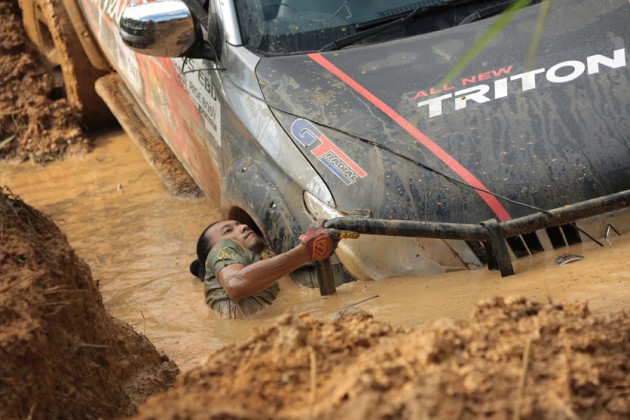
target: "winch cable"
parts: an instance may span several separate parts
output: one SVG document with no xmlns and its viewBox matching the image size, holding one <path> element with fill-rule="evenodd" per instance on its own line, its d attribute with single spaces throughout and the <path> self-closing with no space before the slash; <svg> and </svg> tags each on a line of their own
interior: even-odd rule
<svg viewBox="0 0 630 420">
<path fill-rule="evenodd" d="M 506 197 L 487 189 L 483 189 L 469 184 L 405 155 L 377 142 L 347 131 L 309 118 L 284 109 L 248 91 L 235 82 L 228 73 L 225 73 L 224 79 L 229 81 L 232 86 L 255 99 L 265 104 L 270 108 L 287 115 L 298 118 L 306 119 L 317 125 L 355 139 L 385 151 L 389 153 L 448 180 L 456 184 L 466 188 L 492 195 L 498 199 L 523 207 L 543 213 L 558 220 L 564 224 L 568 223 L 558 216 L 545 209 L 526 203 Z M 603 247 L 604 245 L 587 232 L 575 224 L 574 227 L 598 245 Z M 185 72 L 186 73 L 201 71 L 210 71 L 213 69 L 199 69 Z"/>
</svg>

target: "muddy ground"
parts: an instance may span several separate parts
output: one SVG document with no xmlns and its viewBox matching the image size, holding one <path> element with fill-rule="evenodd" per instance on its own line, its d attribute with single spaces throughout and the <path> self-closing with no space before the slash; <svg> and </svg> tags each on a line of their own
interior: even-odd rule
<svg viewBox="0 0 630 420">
<path fill-rule="evenodd" d="M 71 248 L 62 232 L 45 216 L 5 189 L 0 194 L 0 384 L 0 418 L 116 418 L 133 415 L 137 418 L 409 418 L 627 418 L 630 413 L 630 316 L 624 310 L 598 317 L 591 315 L 586 304 L 537 303 L 521 298 L 498 298 L 479 303 L 466 321 L 437 320 L 419 328 L 403 328 L 380 322 L 364 311 L 348 310 L 327 323 L 304 314 L 287 314 L 243 343 L 229 345 L 210 353 L 202 364 L 176 378 L 178 367 L 132 327 L 109 316 L 88 266 Z"/>
<path fill-rule="evenodd" d="M 419 418 L 626 418 L 630 412 L 629 338 L 630 318 L 626 313 L 613 314 L 603 319 L 592 318 L 586 305 L 541 305 L 522 299 L 493 299 L 479 304 L 469 319 L 462 321 L 439 320 L 419 329 L 401 329 L 379 322 L 364 312 L 342 314 L 337 321 L 325 323 L 306 315 L 287 315 L 271 328 L 261 331 L 245 344 L 229 346 L 210 355 L 201 366 L 183 375 L 172 390 L 151 399 L 140 408 L 140 418 L 168 417 L 199 418 L 350 418 L 364 419 Z"/>
<path fill-rule="evenodd" d="M 109 317 L 88 266 L 69 246 L 64 235 L 50 219 L 17 198 L 9 189 L 3 189 L 0 198 L 0 393 L 0 418 L 116 418 L 135 414 L 140 418 L 477 418 L 630 418 L 630 316 L 622 311 L 598 318 L 590 314 L 586 304 L 540 303 L 519 298 L 490 300 L 479 304 L 466 321 L 438 320 L 418 329 L 400 328 L 374 320 L 369 314 L 360 311 L 343 314 L 335 321 L 324 322 L 302 314 L 287 314 L 269 328 L 256 332 L 246 343 L 230 345 L 208 355 L 206 362 L 177 378 L 177 366 L 128 325 Z M 90 138 L 81 125 L 81 116 L 67 104 L 40 66 L 22 31 L 16 1 L 0 0 L 0 158 L 44 162 L 90 151 Z"/>
</svg>

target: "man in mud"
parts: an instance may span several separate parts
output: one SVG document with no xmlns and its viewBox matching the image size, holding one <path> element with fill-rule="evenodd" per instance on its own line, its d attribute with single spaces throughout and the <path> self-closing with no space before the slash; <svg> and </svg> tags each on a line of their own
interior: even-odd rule
<svg viewBox="0 0 630 420">
<path fill-rule="evenodd" d="M 333 253 L 337 242 L 326 229 L 308 229 L 306 233 L 300 237 L 300 243 L 287 252 L 263 260 L 259 257 L 264 247 L 263 239 L 245 224 L 232 220 L 214 222 L 203 230 L 197 244 L 197 259 L 190 266 L 190 271 L 204 282 L 205 302 L 214 310 L 225 317 L 234 318 L 241 316 L 246 317 L 270 305 L 276 297 L 279 291 L 277 280 L 297 269 L 309 261 L 325 259 Z"/>
</svg>

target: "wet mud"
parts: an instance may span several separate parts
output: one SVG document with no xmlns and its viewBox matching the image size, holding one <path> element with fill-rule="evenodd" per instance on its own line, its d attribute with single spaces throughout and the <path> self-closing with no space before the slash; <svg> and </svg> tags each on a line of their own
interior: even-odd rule
<svg viewBox="0 0 630 420">
<path fill-rule="evenodd" d="M 227 346 L 210 355 L 200 366 L 184 374 L 170 391 L 149 399 L 141 408 L 137 418 L 314 418 L 500 418 L 622 418 L 629 414 L 628 387 L 630 317 L 623 311 L 603 319 L 593 317 L 585 305 L 539 305 L 524 299 L 497 299 L 480 302 L 469 319 L 460 321 L 438 320 L 418 329 L 397 328 L 375 320 L 365 312 L 347 312 L 334 321 L 322 322 L 308 315 L 287 315 L 243 344 Z"/>
<path fill-rule="evenodd" d="M 203 285 L 188 272 L 188 265 L 194 258 L 196 239 L 205 226 L 221 216 L 216 204 L 206 199 L 176 199 L 168 193 L 129 138 L 118 130 L 94 138 L 94 151 L 83 157 L 72 157 L 42 166 L 28 163 L 0 165 L 0 184 L 9 185 L 27 201 L 51 216 L 67 235 L 70 243 L 91 267 L 94 278 L 98 280 L 105 304 L 112 315 L 129 323 L 175 360 L 183 371 L 189 370 L 202 360 L 208 351 L 249 338 L 252 328 L 272 325 L 278 317 L 289 311 L 308 313 L 319 319 L 331 320 L 340 309 L 355 306 L 370 312 L 380 321 L 402 326 L 418 327 L 439 318 L 465 319 L 478 301 L 496 296 L 523 296 L 537 302 L 562 302 L 587 301 L 592 312 L 599 315 L 611 309 L 630 308 L 629 266 L 626 256 L 630 251 L 630 242 L 626 236 L 612 236 L 604 248 L 588 242 L 554 252 L 515 261 L 516 275 L 502 278 L 498 271 L 480 270 L 423 277 L 392 278 L 373 282 L 355 282 L 338 287 L 336 295 L 322 298 L 318 290 L 299 286 L 286 277 L 280 280 L 280 296 L 268 310 L 254 318 L 229 322 L 217 317 L 203 302 Z M 558 266 L 554 259 L 568 252 L 584 256 L 582 260 Z"/>
</svg>

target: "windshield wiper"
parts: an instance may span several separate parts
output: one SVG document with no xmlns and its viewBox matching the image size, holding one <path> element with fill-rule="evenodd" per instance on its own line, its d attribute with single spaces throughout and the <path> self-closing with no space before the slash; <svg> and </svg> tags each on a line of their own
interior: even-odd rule
<svg viewBox="0 0 630 420">
<path fill-rule="evenodd" d="M 458 26 L 470 23 L 487 18 L 502 12 L 512 5 L 516 0 L 509 0 L 502 3 L 496 4 L 483 9 L 477 11 L 467 17 L 459 22 Z"/>
<path fill-rule="evenodd" d="M 373 21 L 355 25 L 356 31 L 366 27 L 370 28 L 357 33 L 343 37 L 323 46 L 318 52 L 323 52 L 337 50 L 356 43 L 371 36 L 386 30 L 392 27 L 403 23 L 428 12 L 442 7 L 475 2 L 481 0 L 443 0 L 427 5 L 422 5 L 415 8 L 409 12 L 390 16 Z M 373 22 L 381 22 L 385 19 L 385 23 L 379 24 L 373 27 Z"/>
</svg>

